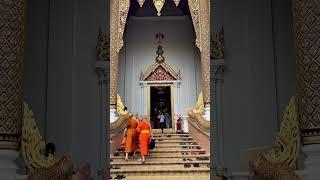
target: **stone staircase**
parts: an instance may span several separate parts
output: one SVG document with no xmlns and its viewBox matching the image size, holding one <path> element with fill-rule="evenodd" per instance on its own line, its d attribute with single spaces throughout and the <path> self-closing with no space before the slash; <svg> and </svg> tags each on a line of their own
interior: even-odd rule
<svg viewBox="0 0 320 180">
<path fill-rule="evenodd" d="M 160 133 L 153 133 L 153 137 L 156 141 L 156 147 L 151 151 L 144 164 L 138 161 L 140 154 L 138 150 L 136 159 L 129 155 L 129 162 L 124 160 L 125 155 L 123 147 L 110 156 L 111 165 L 110 176 L 114 179 L 139 180 L 161 180 L 171 179 L 178 180 L 195 180 L 193 179 L 202 180 L 210 179 L 210 154 L 193 140 L 190 134 Z"/>
</svg>

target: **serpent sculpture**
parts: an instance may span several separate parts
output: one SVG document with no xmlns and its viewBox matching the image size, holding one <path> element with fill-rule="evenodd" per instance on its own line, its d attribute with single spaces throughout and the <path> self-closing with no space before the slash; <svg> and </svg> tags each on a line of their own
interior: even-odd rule
<svg viewBox="0 0 320 180">
<path fill-rule="evenodd" d="M 296 98 L 292 97 L 289 104 L 286 109 L 283 118 L 279 133 L 276 138 L 276 146 L 272 148 L 268 151 L 259 154 L 254 161 L 249 163 L 251 170 L 258 176 L 264 179 L 269 180 L 279 180 L 283 179 L 298 180 L 302 179 L 294 173 L 296 163 L 298 158 L 301 144 L 300 139 L 300 133 L 298 117 L 295 104 L 295 99 Z"/>
<path fill-rule="evenodd" d="M 59 158 L 51 154 L 49 154 L 47 158 L 44 154 L 45 147 L 45 143 L 42 138 L 40 134 L 34 118 L 33 113 L 26 102 L 23 103 L 24 114 L 22 128 L 22 134 L 21 149 L 23 157 L 29 172 L 27 179 L 30 180 L 63 180 L 72 179 L 73 167 L 72 161 L 68 157 L 64 156 Z"/>
<path fill-rule="evenodd" d="M 122 133 L 125 127 L 127 121 L 130 117 L 130 113 L 129 112 L 124 110 L 124 106 L 122 102 L 121 98 L 119 94 L 117 94 L 117 111 L 119 115 L 119 117 L 116 121 L 111 123 L 110 126 L 110 134 L 115 134 Z"/>
<path fill-rule="evenodd" d="M 188 112 L 189 118 L 189 122 L 193 124 L 196 128 L 197 127 L 203 132 L 209 136 L 210 136 L 210 122 L 205 119 L 204 119 L 203 115 L 204 109 L 204 103 L 202 93 L 202 91 L 199 95 L 196 107 L 192 110 Z"/>
</svg>

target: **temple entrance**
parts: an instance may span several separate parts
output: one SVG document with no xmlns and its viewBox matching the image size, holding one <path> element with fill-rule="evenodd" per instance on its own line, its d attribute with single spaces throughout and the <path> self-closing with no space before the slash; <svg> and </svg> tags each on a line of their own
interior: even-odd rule
<svg viewBox="0 0 320 180">
<path fill-rule="evenodd" d="M 173 117 L 172 116 L 173 109 L 172 101 L 171 86 L 151 86 L 150 89 L 150 117 L 152 128 L 153 129 L 160 129 L 160 117 L 162 113 L 164 120 L 164 129 L 168 129 L 173 127 L 172 122 Z"/>
</svg>

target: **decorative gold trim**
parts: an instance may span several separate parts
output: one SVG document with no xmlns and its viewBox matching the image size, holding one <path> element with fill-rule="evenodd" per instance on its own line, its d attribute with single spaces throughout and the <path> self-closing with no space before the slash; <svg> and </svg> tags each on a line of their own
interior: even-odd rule
<svg viewBox="0 0 320 180">
<path fill-rule="evenodd" d="M 197 105 L 196 106 L 192 111 L 192 112 L 196 114 L 200 114 L 202 115 L 204 111 L 204 105 L 202 92 L 201 91 L 198 97 Z"/>
<path fill-rule="evenodd" d="M 298 116 L 295 104 L 295 99 L 296 98 L 292 97 L 289 104 L 286 108 L 286 112 L 284 114 L 280 130 L 276 138 L 276 146 L 266 152 L 260 153 L 253 163 L 251 161 L 249 165 L 256 174 L 265 178 L 278 179 L 284 175 L 288 176 L 289 179 L 298 179 L 298 176 L 294 172 L 294 167 L 297 161 L 299 154 L 301 144 L 300 139 L 300 130 L 299 125 Z"/>
<path fill-rule="evenodd" d="M 180 0 L 174 0 L 175 6 L 176 4 L 177 8 L 180 2 Z"/>
<path fill-rule="evenodd" d="M 159 17 L 161 15 L 161 11 L 164 5 L 165 1 L 166 0 L 153 0 L 154 5 L 157 10 L 158 13 L 157 14 Z"/>
<path fill-rule="evenodd" d="M 202 82 L 202 90 L 204 98 L 204 103 L 206 104 L 210 103 L 210 0 L 188 0 L 190 12 L 192 17 L 193 22 L 196 33 L 196 44 L 200 51 L 201 62 Z M 125 24 L 128 13 L 130 2 L 129 0 L 111 0 L 110 3 L 111 4 L 110 9 L 111 14 L 110 17 L 110 68 L 110 104 L 112 108 L 116 103 L 116 98 L 118 83 L 118 70 L 119 52 L 123 44 L 123 40 L 122 38 Z M 121 8 L 119 8 L 119 4 L 121 4 Z M 119 23 L 119 19 L 121 19 L 121 23 Z"/>
<path fill-rule="evenodd" d="M 195 31 L 196 37 L 195 43 L 198 48 L 199 48 L 200 52 L 201 64 L 202 82 L 202 86 L 201 86 L 204 98 L 204 104 L 209 104 L 210 102 L 210 52 L 211 54 L 210 47 L 210 0 L 188 0 L 189 8 L 191 15 Z"/>
<path fill-rule="evenodd" d="M 147 80 L 148 77 L 152 74 L 153 74 L 156 69 L 160 66 L 168 73 L 175 79 L 173 80 L 181 80 L 180 74 L 180 70 L 179 73 L 177 73 L 172 69 L 170 65 L 169 65 L 164 62 L 160 64 L 160 63 L 157 62 L 155 63 L 149 67 L 145 73 L 141 73 L 140 80 L 143 81 Z"/>
<path fill-rule="evenodd" d="M 120 116 L 123 116 L 129 113 L 128 111 L 124 111 L 124 106 L 122 102 L 121 97 L 118 93 L 117 96 L 117 111 Z"/>
<path fill-rule="evenodd" d="M 51 154 L 50 153 L 48 157 L 44 156 L 45 144 L 40 134 L 34 118 L 33 113 L 25 101 L 23 105 L 24 113 L 22 129 L 22 134 L 21 149 L 24 160 L 28 168 L 31 172 L 27 179 L 37 180 L 44 179 L 52 180 L 61 179 L 65 179 L 72 176 L 73 169 L 73 165 L 71 160 L 65 156 L 60 158 L 56 157 Z"/>
<path fill-rule="evenodd" d="M 211 38 L 211 56 L 210 54 L 211 59 L 223 59 L 224 57 L 224 34 L 223 27 L 221 27 L 219 31 L 216 34 L 216 41 L 213 41 Z"/>
<path fill-rule="evenodd" d="M 112 106 L 116 105 L 117 98 L 118 84 L 119 59 L 119 53 L 124 43 L 123 38 L 125 26 L 128 14 L 130 4 L 130 0 L 110 0 L 110 13 L 111 11 L 110 18 L 110 64 L 110 105 Z"/>
<path fill-rule="evenodd" d="M 145 1 L 146 0 L 137 0 L 140 6 L 141 7 L 142 7 Z"/>
</svg>

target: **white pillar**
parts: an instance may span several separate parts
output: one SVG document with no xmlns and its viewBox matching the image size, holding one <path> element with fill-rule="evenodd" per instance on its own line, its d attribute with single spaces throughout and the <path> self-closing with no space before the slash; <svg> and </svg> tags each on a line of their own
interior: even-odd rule
<svg viewBox="0 0 320 180">
<path fill-rule="evenodd" d="M 204 113 L 203 118 L 204 116 L 205 120 L 210 121 L 210 106 L 208 106 L 204 108 Z"/>
<path fill-rule="evenodd" d="M 181 117 L 182 119 L 182 131 L 186 133 L 190 132 L 188 130 L 188 116 L 183 116 Z"/>
<path fill-rule="evenodd" d="M 1 149 L 0 152 L 0 179 L 3 180 L 16 180 L 16 173 L 17 167 L 15 163 L 15 161 L 18 157 L 19 156 L 19 152 L 14 150 Z"/>
<path fill-rule="evenodd" d="M 118 117 L 116 117 L 116 109 L 110 109 L 110 123 L 112 123 L 116 121 Z"/>
<path fill-rule="evenodd" d="M 303 180 L 314 180 L 319 179 L 320 175 L 320 144 L 315 144 L 313 145 L 307 145 L 303 146 L 302 150 L 303 152 L 306 156 L 306 158 L 304 162 L 305 168 L 302 172 L 298 173 L 302 176 Z"/>
</svg>

